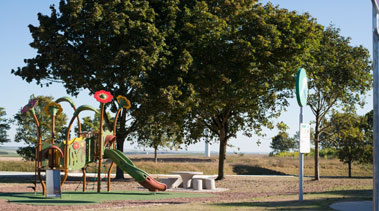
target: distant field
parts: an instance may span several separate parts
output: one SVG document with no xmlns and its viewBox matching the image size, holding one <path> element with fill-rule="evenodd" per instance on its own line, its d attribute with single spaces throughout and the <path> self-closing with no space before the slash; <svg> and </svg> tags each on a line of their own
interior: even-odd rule
<svg viewBox="0 0 379 211">
<path fill-rule="evenodd" d="M 226 159 L 225 174 L 230 175 L 298 175 L 299 167 L 299 162 L 298 158 L 290 157 L 270 157 L 266 155 L 254 155 L 250 154 L 240 155 L 229 154 Z M 158 156 L 158 163 L 153 163 L 153 155 L 126 155 L 134 162 L 136 166 L 151 174 L 168 174 L 174 171 L 182 170 L 191 171 L 200 171 L 206 174 L 217 174 L 218 170 L 218 156 L 213 155 L 210 159 L 200 155 L 182 155 L 178 154 L 170 155 L 166 154 Z M 337 159 L 330 159 L 320 158 L 320 168 L 321 176 L 329 176 L 327 177 L 341 176 L 346 177 L 348 174 L 347 164 L 342 163 Z M 25 161 L 14 159 L 8 159 L 4 156 L 0 158 L 0 169 L 4 171 L 34 171 L 34 162 Z M 353 177 L 372 177 L 373 172 L 371 164 L 363 165 L 353 164 L 352 169 L 352 173 Z M 312 157 L 306 157 L 304 164 L 304 176 L 313 176 L 314 172 L 314 161 Z M 15 155 L 10 153 L 9 155 Z"/>
<path fill-rule="evenodd" d="M 16 152 L 17 148 L 16 148 L 0 147 L 0 157 L 19 157 L 19 156 Z"/>
</svg>

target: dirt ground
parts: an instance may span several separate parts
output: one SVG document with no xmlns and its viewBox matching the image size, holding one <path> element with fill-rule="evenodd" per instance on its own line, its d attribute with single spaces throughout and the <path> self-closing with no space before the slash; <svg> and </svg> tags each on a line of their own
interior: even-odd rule
<svg viewBox="0 0 379 211">
<path fill-rule="evenodd" d="M 168 204 L 191 203 L 234 202 L 248 200 L 254 198 L 259 198 L 271 196 L 293 194 L 298 194 L 298 177 L 278 176 L 265 177 L 251 176 L 229 176 L 222 180 L 216 182 L 216 187 L 221 188 L 226 188 L 229 190 L 222 192 L 214 192 L 215 197 L 193 198 L 177 198 L 151 201 L 112 201 L 94 205 L 56 206 L 39 206 L 10 203 L 6 200 L 0 198 L 0 210 L 58 210 L 79 210 L 88 209 L 92 210 L 101 209 L 113 209 L 125 207 L 150 206 Z M 323 178 L 319 181 L 314 181 L 310 178 L 305 178 L 304 183 L 304 193 L 333 191 L 353 189 L 352 190 L 368 189 L 372 188 L 372 179 L 367 178 L 355 178 L 351 179 L 345 178 Z M 0 183 L 0 193 L 19 192 L 32 192 L 30 183 Z M 112 181 L 112 190 L 127 190 L 134 191 L 141 190 L 140 185 L 130 178 L 123 181 Z M 69 181 L 62 187 L 63 191 L 73 191 L 77 188 L 81 191 L 81 186 L 78 188 L 79 181 Z M 32 180 L 32 177 L 25 180 Z"/>
</svg>

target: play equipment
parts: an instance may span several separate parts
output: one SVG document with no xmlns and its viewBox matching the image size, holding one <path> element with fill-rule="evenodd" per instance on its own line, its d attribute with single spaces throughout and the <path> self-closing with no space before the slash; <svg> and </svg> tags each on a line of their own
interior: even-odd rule
<svg viewBox="0 0 379 211">
<path fill-rule="evenodd" d="M 110 176 L 114 163 L 133 178 L 144 187 L 151 191 L 166 191 L 166 185 L 154 180 L 149 174 L 135 166 L 133 162 L 129 159 L 120 151 L 116 149 L 116 134 L 117 122 L 121 109 L 130 109 L 130 102 L 126 97 L 120 96 L 117 97 L 119 108 L 115 116 L 113 124 L 113 131 L 103 130 L 104 110 L 104 105 L 112 100 L 113 96 L 108 92 L 102 90 L 95 93 L 95 98 L 100 104 L 100 112 L 91 106 L 85 105 L 76 108 L 73 102 L 70 98 L 66 97 L 59 98 L 54 102 L 50 103 L 45 107 L 44 111 L 52 117 L 52 123 L 51 140 L 42 141 L 39 121 L 35 114 L 34 107 L 38 103 L 36 99 L 32 99 L 22 110 L 21 113 L 31 112 L 37 127 L 38 142 L 36 146 L 35 161 L 35 171 L 42 187 L 43 195 L 47 196 L 46 191 L 51 189 L 55 195 L 60 195 L 61 188 L 67 179 L 69 171 L 77 170 L 81 170 L 83 174 L 83 191 L 85 192 L 87 188 L 87 182 L 86 173 L 90 163 L 96 163 L 97 179 L 97 192 L 101 192 L 101 173 L 105 171 L 103 165 L 103 159 L 109 159 L 113 162 L 106 171 L 107 177 L 107 190 L 110 191 Z M 55 118 L 63 111 L 59 103 L 68 102 L 74 110 L 73 115 L 67 128 L 66 138 L 64 142 L 56 143 L 55 136 Z M 100 125 L 99 132 L 94 131 L 82 132 L 81 127 L 79 113 L 88 110 L 100 115 Z M 49 181 L 54 187 L 47 187 L 41 176 L 41 172 L 47 172 L 48 170 L 50 174 L 64 173 L 63 179 L 59 182 Z M 75 119 L 77 119 L 78 129 L 78 136 L 70 139 L 70 132 Z M 37 184 L 35 179 L 35 185 Z"/>
</svg>

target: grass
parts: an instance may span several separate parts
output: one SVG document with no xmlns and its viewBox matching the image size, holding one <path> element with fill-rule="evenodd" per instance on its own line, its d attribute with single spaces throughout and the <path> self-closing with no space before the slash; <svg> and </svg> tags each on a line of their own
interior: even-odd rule
<svg viewBox="0 0 379 211">
<path fill-rule="evenodd" d="M 34 172 L 34 162 L 29 161 L 25 161 L 19 160 L 21 161 L 0 161 L 0 167 L 1 171 L 12 171 L 29 172 Z"/>
<path fill-rule="evenodd" d="M 227 157 L 224 170 L 226 175 L 279 175 L 283 174 L 288 175 L 298 175 L 299 170 L 299 159 L 295 157 L 271 157 L 264 155 L 235 155 L 229 154 Z M 168 174 L 176 170 L 200 171 L 210 175 L 218 173 L 218 157 L 213 155 L 210 159 L 202 156 L 186 155 L 159 155 L 158 163 L 154 163 L 152 155 L 131 155 L 130 157 L 136 166 L 151 174 Z M 321 176 L 330 176 L 328 177 L 341 176 L 346 177 L 348 174 L 347 164 L 344 164 L 337 159 L 332 159 L 320 158 L 320 172 Z M 34 162 L 26 161 L 13 161 L 0 160 L 0 169 L 4 171 L 23 171 L 34 172 Z M 372 164 L 361 165 L 353 163 L 352 170 L 353 177 L 372 177 Z M 304 163 L 304 176 L 313 176 L 314 172 L 314 159 L 311 157 L 306 157 Z M 113 172 L 116 172 L 114 167 Z"/>
<path fill-rule="evenodd" d="M 93 204 L 111 201 L 124 200 L 156 200 L 178 198 L 208 197 L 212 197 L 212 194 L 190 193 L 186 193 L 160 192 L 156 193 L 137 191 L 127 191 L 107 192 L 99 193 L 92 191 L 87 192 L 65 192 L 62 194 L 62 198 L 46 198 L 40 193 L 35 194 L 33 193 L 0 193 L 0 198 L 6 199 L 10 202 L 15 203 L 27 204 L 36 205 L 80 205 Z"/>
</svg>

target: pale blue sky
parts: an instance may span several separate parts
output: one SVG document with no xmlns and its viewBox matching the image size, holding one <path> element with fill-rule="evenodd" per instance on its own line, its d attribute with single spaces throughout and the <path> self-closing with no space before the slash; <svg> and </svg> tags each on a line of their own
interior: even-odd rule
<svg viewBox="0 0 379 211">
<path fill-rule="evenodd" d="M 32 40 L 28 27 L 28 24 L 38 25 L 37 13 L 49 14 L 49 5 L 53 4 L 57 5 L 59 1 L 45 0 L 34 1 L 26 0 L 1 0 L 0 3 L 0 71 L 0 90 L 2 90 L 2 99 L 0 102 L 0 107 L 4 107 L 9 118 L 14 116 L 27 102 L 31 94 L 40 95 L 48 95 L 57 98 L 67 95 L 62 85 L 56 85 L 46 88 L 41 88 L 33 82 L 29 84 L 20 78 L 15 76 L 10 73 L 11 69 L 24 66 L 23 60 L 27 58 L 32 58 L 37 52 L 28 45 Z M 360 1 L 354 0 L 272 0 L 273 4 L 291 10 L 295 10 L 301 13 L 308 12 L 321 24 L 325 26 L 332 24 L 341 29 L 341 35 L 348 37 L 352 37 L 352 45 L 362 45 L 372 51 L 371 6 L 371 0 Z M 257 138 L 249 138 L 239 135 L 237 140 L 232 140 L 230 143 L 241 149 L 240 152 L 263 152 L 267 153 L 271 151 L 269 147 L 272 136 L 276 135 L 277 131 L 267 131 L 267 137 L 261 140 L 262 144 L 258 147 L 256 143 Z M 299 108 L 295 100 L 291 100 L 291 105 L 278 121 L 283 121 L 289 125 L 291 134 L 298 130 L 298 122 Z M 87 104 L 98 105 L 93 97 L 88 95 L 84 90 L 78 97 L 73 99 L 77 105 Z M 304 122 L 308 122 L 312 121 L 312 115 L 310 109 L 305 109 L 304 114 Z M 195 145 L 190 146 L 188 150 L 203 151 L 204 147 L 204 143 L 200 143 Z M 363 114 L 372 108 L 372 100 L 371 94 L 368 98 L 368 103 L 364 109 L 360 111 Z M 211 151 L 218 151 L 218 145 L 214 143 L 211 147 Z M 64 106 L 64 110 L 70 117 L 71 111 L 68 106 Z M 11 140 L 14 136 L 14 127 L 9 133 Z M 228 149 L 229 152 L 237 152 L 237 148 Z M 134 149 L 134 146 L 127 146 L 127 149 Z M 14 142 L 6 145 L 16 145 Z M 263 3 L 269 2 L 265 0 Z"/>
</svg>

